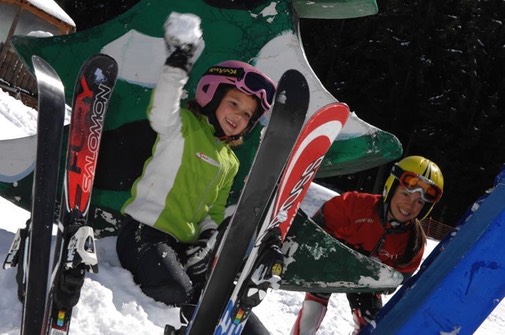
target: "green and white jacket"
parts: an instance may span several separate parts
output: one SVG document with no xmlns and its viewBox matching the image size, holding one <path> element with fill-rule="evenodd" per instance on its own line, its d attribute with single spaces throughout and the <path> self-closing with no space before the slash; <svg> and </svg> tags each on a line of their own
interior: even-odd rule
<svg viewBox="0 0 505 335">
<path fill-rule="evenodd" d="M 218 226 L 224 218 L 226 202 L 235 176 L 238 172 L 239 162 L 236 156 L 227 144 L 214 136 L 214 130 L 205 116 L 199 120 L 191 111 L 180 107 L 180 100 L 188 78 L 185 71 L 165 65 L 158 83 L 153 93 L 148 110 L 148 118 L 152 127 L 158 134 L 151 157 L 145 163 L 142 175 L 135 182 L 131 191 L 132 196 L 123 207 L 123 213 L 129 215 L 138 221 L 171 235 L 183 243 L 191 243 L 197 239 L 201 231 Z"/>
</svg>

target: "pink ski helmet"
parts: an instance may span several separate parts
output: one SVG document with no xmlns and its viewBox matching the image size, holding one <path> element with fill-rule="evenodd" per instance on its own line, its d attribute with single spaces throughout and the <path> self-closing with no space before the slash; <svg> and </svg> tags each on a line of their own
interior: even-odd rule
<svg viewBox="0 0 505 335">
<path fill-rule="evenodd" d="M 276 85 L 270 78 L 249 64 L 240 61 L 232 60 L 221 62 L 209 68 L 201 78 L 197 86 L 195 97 L 196 102 L 203 108 L 212 101 L 220 85 L 232 85 L 242 92 L 248 95 L 253 95 L 259 99 L 261 114 L 254 118 L 257 120 L 264 113 L 271 108 L 276 90 Z"/>
</svg>

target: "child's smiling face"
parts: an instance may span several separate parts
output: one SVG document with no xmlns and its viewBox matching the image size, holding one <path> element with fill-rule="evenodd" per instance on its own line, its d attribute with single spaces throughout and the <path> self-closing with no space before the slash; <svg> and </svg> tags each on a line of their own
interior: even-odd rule
<svg viewBox="0 0 505 335">
<path fill-rule="evenodd" d="M 258 103 L 255 97 L 244 93 L 234 88 L 228 90 L 222 99 L 216 111 L 216 117 L 223 131 L 226 136 L 240 135 L 247 127 L 257 108 Z"/>
</svg>

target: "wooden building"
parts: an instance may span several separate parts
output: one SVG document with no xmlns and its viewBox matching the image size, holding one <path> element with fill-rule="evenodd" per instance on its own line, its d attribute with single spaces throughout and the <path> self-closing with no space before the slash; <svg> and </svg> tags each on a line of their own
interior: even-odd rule
<svg viewBox="0 0 505 335">
<path fill-rule="evenodd" d="M 52 36 L 69 34 L 75 32 L 76 28 L 74 22 L 54 0 L 0 0 L 0 88 L 6 91 L 20 99 L 26 104 L 32 107 L 36 106 L 37 102 L 36 98 L 37 90 L 34 76 L 18 58 L 12 50 L 9 43 L 12 36 L 17 35 Z"/>
</svg>

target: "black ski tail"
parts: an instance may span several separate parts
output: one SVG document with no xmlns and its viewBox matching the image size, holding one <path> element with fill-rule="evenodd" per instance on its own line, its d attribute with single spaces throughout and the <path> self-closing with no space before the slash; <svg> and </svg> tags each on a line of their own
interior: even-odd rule
<svg viewBox="0 0 505 335">
<path fill-rule="evenodd" d="M 55 217 L 58 177 L 63 134 L 65 107 L 64 87 L 58 75 L 50 65 L 38 56 L 33 56 L 32 61 L 38 86 L 38 104 L 37 149 L 33 186 L 31 218 L 27 225 L 26 231 L 20 231 L 21 243 L 18 249 L 21 253 L 16 261 L 18 268 L 17 278 L 19 283 L 18 296 L 24 302 L 22 318 L 21 334 L 38 334 L 43 326 L 45 308 L 48 284 L 52 228 Z"/>
</svg>

